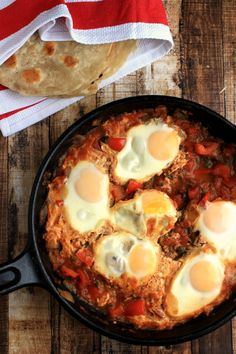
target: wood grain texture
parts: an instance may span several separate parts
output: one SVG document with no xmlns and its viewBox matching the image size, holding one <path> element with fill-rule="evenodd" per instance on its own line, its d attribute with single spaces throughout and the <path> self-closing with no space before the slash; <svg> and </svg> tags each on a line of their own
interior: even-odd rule
<svg viewBox="0 0 236 354">
<path fill-rule="evenodd" d="M 223 42 L 224 74 L 224 86 L 222 94 L 224 96 L 225 104 L 225 114 L 226 118 L 236 124 L 236 59 L 236 23 L 235 19 L 236 7 L 236 1 L 232 0 L 223 1 L 222 8 L 222 27 L 223 29 L 222 34 Z M 232 319 L 232 338 L 233 352 L 236 353 L 236 319 Z"/>
<path fill-rule="evenodd" d="M 1 193 L 0 204 L 0 257 L 0 263 L 8 261 L 8 238 L 7 219 L 8 211 L 7 207 L 8 203 L 8 189 L 7 185 L 8 179 L 8 158 L 7 160 L 8 153 L 8 149 L 7 140 L 2 137 L 0 139 L 0 189 Z M 8 320 L 8 296 L 4 296 L 0 298 L 0 310 L 1 308 L 0 317 L 0 354 L 8 354 Z"/>
<path fill-rule="evenodd" d="M 8 182 L 8 222 L 9 252 L 12 259 L 16 256 L 24 249 L 28 236 L 27 222 L 28 206 L 30 192 L 34 177 L 41 161 L 42 157 L 48 150 L 48 128 L 47 121 L 44 122 L 30 128 L 8 139 L 8 162 L 9 160 L 8 172 L 11 177 Z M 9 299 L 9 352 L 13 354 L 17 353 L 28 354 L 34 353 L 38 348 L 42 354 L 48 354 L 51 342 L 49 303 L 49 299 L 48 294 L 44 290 L 37 288 L 27 288 L 10 294 Z"/>
<path fill-rule="evenodd" d="M 51 304 L 51 330 L 52 334 L 51 351 L 52 354 L 58 354 L 60 353 L 65 354 L 88 353 L 99 353 L 100 349 L 100 336 L 77 321 L 61 308 L 57 301 L 51 298 L 50 302 Z M 61 135 L 64 130 L 82 116 L 96 107 L 96 96 L 94 95 L 72 105 L 54 115 L 50 121 L 50 145 Z"/>
<path fill-rule="evenodd" d="M 225 116 L 230 120 L 236 124 L 236 100 L 235 96 L 236 90 L 236 23 L 235 19 L 236 9 L 236 0 L 228 0 L 222 2 L 222 24 L 223 54 L 224 64 L 223 68 L 224 72 L 224 87 L 222 88 L 223 92 L 220 94 L 224 97 L 225 103 Z"/>
<path fill-rule="evenodd" d="M 222 28 L 222 5 L 223 1 L 217 1 L 210 0 L 206 1 L 182 1 L 182 11 L 180 23 L 181 57 L 182 65 L 181 69 L 182 77 L 183 97 L 194 100 L 211 108 L 224 115 L 224 98 L 220 93 L 224 86 L 224 76 Z"/>
<path fill-rule="evenodd" d="M 0 211 L 0 262 L 18 255 L 25 246 L 27 238 L 27 211 L 30 191 L 35 174 L 47 150 L 64 130 L 82 116 L 96 107 L 117 99 L 133 95 L 152 94 L 172 95 L 192 99 L 204 104 L 224 115 L 232 121 L 236 122 L 235 104 L 236 90 L 236 27 L 235 22 L 236 0 L 205 1 L 185 0 L 164 0 L 171 29 L 175 43 L 175 47 L 168 56 L 104 88 L 97 93 L 76 103 L 38 124 L 8 139 L 0 138 L 0 184 L 1 188 Z M 72 318 L 46 291 L 36 288 L 30 288 L 15 292 L 9 296 L 9 305 L 7 296 L 0 298 L 0 354 L 93 354 L 209 354 L 229 354 L 236 353 L 236 324 L 235 320 L 212 333 L 195 341 L 167 347 L 151 347 L 130 345 L 111 340 L 94 332 Z"/>
<path fill-rule="evenodd" d="M 181 68 L 183 84 L 183 97 L 194 100 L 205 105 L 222 114 L 225 115 L 227 105 L 225 100 L 226 94 L 225 89 L 225 75 L 224 38 L 222 34 L 224 10 L 223 5 L 224 1 L 183 1 L 180 22 L 181 60 Z M 212 353 L 217 354 L 225 353 L 229 354 L 233 352 L 232 343 L 232 339 L 231 322 L 210 334 L 192 342 L 192 354 Z M 232 24 L 227 23 L 227 33 L 232 30 Z"/>
</svg>

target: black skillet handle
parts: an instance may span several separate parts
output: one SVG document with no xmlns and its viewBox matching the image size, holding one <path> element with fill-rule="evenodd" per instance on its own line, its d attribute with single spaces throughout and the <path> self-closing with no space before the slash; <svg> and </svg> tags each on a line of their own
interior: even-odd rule
<svg viewBox="0 0 236 354">
<path fill-rule="evenodd" d="M 23 287 L 27 286 L 32 285 L 44 286 L 43 276 L 42 276 L 37 268 L 37 259 L 36 261 L 33 254 L 27 247 L 26 250 L 16 258 L 13 260 L 3 264 L 0 264 L 0 295 L 4 295 Z"/>
</svg>

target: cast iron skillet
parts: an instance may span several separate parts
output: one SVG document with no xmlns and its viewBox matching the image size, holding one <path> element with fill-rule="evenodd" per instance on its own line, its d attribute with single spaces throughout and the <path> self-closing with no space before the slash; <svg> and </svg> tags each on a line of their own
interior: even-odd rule
<svg viewBox="0 0 236 354">
<path fill-rule="evenodd" d="M 46 288 L 64 307 L 72 315 L 86 325 L 96 331 L 111 338 L 133 344 L 152 345 L 170 345 L 194 339 L 211 331 L 222 325 L 236 314 L 235 295 L 216 308 L 209 316 L 202 316 L 169 330 L 160 331 L 135 329 L 129 325 L 119 323 L 115 324 L 108 321 L 105 315 L 79 299 L 73 304 L 66 300 L 59 294 L 55 280 L 47 255 L 42 238 L 44 230 L 40 223 L 40 211 L 45 201 L 47 194 L 47 187 L 44 182 L 46 174 L 51 173 L 56 169 L 59 159 L 71 144 L 76 134 L 84 134 L 91 129 L 92 124 L 95 120 L 103 121 L 114 115 L 135 110 L 155 107 L 160 104 L 166 105 L 171 108 L 180 108 L 190 110 L 193 114 L 191 120 L 200 121 L 209 128 L 212 134 L 222 138 L 227 142 L 236 143 L 236 127 L 220 115 L 205 107 L 193 102 L 173 97 L 153 96 L 130 97 L 110 103 L 99 108 L 84 116 L 63 133 L 50 150 L 41 164 L 33 185 L 30 200 L 28 214 L 28 223 L 29 239 L 25 251 L 14 260 L 0 266 L 0 294 L 6 294 L 25 286 L 34 285 Z"/>
</svg>

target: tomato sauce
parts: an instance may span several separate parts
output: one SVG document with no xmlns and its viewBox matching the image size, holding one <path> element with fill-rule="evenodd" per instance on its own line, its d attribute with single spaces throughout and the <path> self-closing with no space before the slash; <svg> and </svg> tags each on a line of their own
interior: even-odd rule
<svg viewBox="0 0 236 354">
<path fill-rule="evenodd" d="M 129 319 L 145 316 L 154 318 L 152 325 L 161 328 L 167 328 L 174 325 L 162 310 L 161 298 L 165 295 L 153 286 L 150 292 L 146 286 L 137 285 L 124 277 L 124 283 L 128 285 L 125 290 L 121 290 L 120 285 L 115 284 L 93 270 L 94 258 L 93 248 L 89 241 L 83 242 L 79 247 L 71 245 L 71 254 L 68 250 L 68 257 L 62 250 L 61 237 L 57 247 L 51 247 L 49 241 L 50 236 L 53 231 L 59 235 L 64 227 L 75 238 L 79 236 L 66 225 L 58 210 L 63 207 L 63 201 L 60 197 L 59 191 L 72 167 L 76 164 L 79 159 L 88 158 L 92 154 L 98 158 L 106 154 L 107 146 L 117 152 L 123 148 L 126 138 L 127 130 L 135 125 L 147 122 L 150 118 L 158 116 L 165 122 L 181 129 L 186 134 L 180 146 L 180 151 L 186 155 L 186 163 L 180 168 L 173 171 L 168 168 L 159 176 L 155 175 L 143 184 L 131 179 L 125 186 L 110 180 L 110 194 L 113 204 L 121 200 L 131 199 L 137 190 L 148 189 L 155 189 L 165 192 L 173 200 L 174 204 L 180 215 L 175 225 L 170 226 L 170 232 L 158 238 L 158 243 L 161 247 L 164 254 L 173 264 L 186 255 L 188 251 L 198 245 L 199 239 L 199 233 L 194 231 L 193 224 L 197 217 L 195 206 L 201 205 L 203 208 L 207 201 L 213 201 L 217 199 L 236 201 L 236 145 L 226 143 L 217 137 L 213 137 L 201 123 L 191 121 L 191 112 L 177 110 L 171 114 L 165 106 L 160 106 L 155 109 L 123 114 L 114 120 L 110 119 L 86 137 L 85 142 L 80 146 L 73 146 L 69 149 L 65 159 L 59 170 L 62 175 L 55 178 L 50 186 L 51 192 L 48 210 L 53 222 L 48 222 L 48 230 L 45 237 L 49 254 L 54 269 L 60 277 L 70 283 L 77 295 L 107 314 L 113 320 L 131 321 L 140 327 L 145 325 L 141 318 L 138 323 Z M 153 222 L 151 218 L 147 228 L 153 229 Z"/>
</svg>

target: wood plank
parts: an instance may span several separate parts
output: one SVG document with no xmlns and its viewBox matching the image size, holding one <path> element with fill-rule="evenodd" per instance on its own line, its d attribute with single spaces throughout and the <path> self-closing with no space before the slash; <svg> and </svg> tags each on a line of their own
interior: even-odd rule
<svg viewBox="0 0 236 354">
<path fill-rule="evenodd" d="M 227 1 L 223 1 L 222 6 L 222 16 L 223 20 L 222 26 L 223 48 L 224 70 L 224 85 L 222 95 L 225 100 L 226 108 L 225 112 L 226 114 L 226 118 L 236 123 L 235 97 L 236 93 L 236 23 L 235 19 L 236 7 L 236 2 L 233 0 L 229 0 Z"/>
<path fill-rule="evenodd" d="M 114 340 L 109 339 L 104 336 L 102 336 L 101 347 L 101 354 L 108 354 L 106 353 L 113 354 L 144 354 L 144 353 L 141 346 L 133 345 L 128 344 L 124 343 Z"/>
<path fill-rule="evenodd" d="M 205 1 L 190 1 L 184 0 L 182 4 L 182 13 L 180 21 L 181 58 L 182 64 L 182 77 L 183 97 L 187 98 L 210 107 L 220 113 L 224 114 L 224 98 L 221 92 L 224 87 L 223 66 L 222 17 L 218 15 L 222 13 L 222 5 L 223 1 L 215 1 L 211 0 Z"/>
<path fill-rule="evenodd" d="M 96 108 L 96 95 L 92 95 L 83 99 L 82 100 L 71 105 L 55 114 L 50 117 L 50 133 L 49 137 L 50 141 L 50 145 L 52 145 L 55 141 L 65 130 L 82 116 L 87 113 Z"/>
<path fill-rule="evenodd" d="M 7 158 L 8 148 L 7 143 L 7 139 L 1 137 L 0 140 L 0 189 L 1 193 L 0 204 L 0 257 L 0 263 L 7 261 L 8 257 L 8 244 L 7 221 L 7 216 L 8 194 L 7 186 L 8 176 L 7 164 L 8 164 Z M 0 353 L 5 354 L 8 352 L 8 306 L 8 296 L 3 296 L 5 297 L 0 297 L 0 309 L 1 307 L 0 316 Z"/>
<path fill-rule="evenodd" d="M 236 124 L 235 96 L 236 94 L 236 30 L 236 24 L 235 20 L 236 6 L 236 2 L 232 0 L 230 1 L 223 1 L 222 17 L 223 19 L 223 47 L 224 69 L 224 91 L 221 93 L 224 97 L 226 105 L 225 116 L 230 120 Z M 233 352 L 236 353 L 236 317 L 232 321 L 232 338 Z"/>
<path fill-rule="evenodd" d="M 221 93 L 225 86 L 224 77 L 223 48 L 222 25 L 222 18 L 218 15 L 222 13 L 223 1 L 217 1 L 210 0 L 206 1 L 190 2 L 186 0 L 182 4 L 181 27 L 180 32 L 181 48 L 183 97 L 191 99 L 210 107 L 215 110 L 224 115 L 225 109 L 224 94 Z M 193 342 L 192 345 L 192 353 L 220 353 L 232 353 L 232 336 L 230 322 L 216 331 Z"/>
<path fill-rule="evenodd" d="M 164 3 L 166 11 L 171 32 L 173 37 L 174 43 L 174 47 L 168 55 L 161 59 L 155 62 L 151 65 L 144 68 L 143 81 L 144 91 L 146 94 L 150 94 L 171 95 L 180 97 L 182 95 L 181 86 L 181 77 L 180 72 L 181 66 L 180 57 L 179 22 L 181 10 L 182 0 L 175 0 L 174 2 L 166 0 Z"/>
<path fill-rule="evenodd" d="M 50 118 L 50 132 L 46 121 L 9 139 L 9 192 L 7 192 L 7 152 L 6 139 L 0 139 L 0 159 L 3 167 L 0 173 L 0 184 L 3 192 L 0 204 L 0 214 L 2 222 L 0 232 L 0 261 L 6 260 L 7 255 L 6 228 L 9 224 L 9 253 L 12 257 L 18 254 L 24 247 L 27 235 L 27 225 L 26 218 L 30 186 L 39 161 L 47 150 L 48 144 L 48 132 L 50 144 L 71 124 L 84 114 L 97 106 L 119 98 L 139 94 L 166 94 L 186 97 L 207 105 L 236 122 L 234 107 L 235 87 L 235 23 L 234 18 L 236 3 L 232 0 L 216 2 L 212 0 L 191 1 L 183 0 L 181 24 L 181 44 L 179 40 L 179 16 L 181 1 L 177 0 L 173 2 L 166 0 L 165 3 L 172 31 L 175 41 L 175 48 L 168 56 L 157 62 L 130 75 L 116 83 L 99 91 L 99 93 L 71 106 Z M 26 353 L 33 354 L 37 349 L 40 353 L 99 353 L 140 353 L 144 354 L 165 353 L 182 353 L 186 354 L 195 353 L 232 353 L 232 350 L 236 353 L 236 320 L 233 321 L 233 330 L 234 336 L 232 349 L 230 323 L 211 334 L 193 342 L 191 349 L 191 343 L 167 347 L 155 347 L 151 348 L 128 345 L 102 337 L 100 342 L 100 336 L 82 325 L 73 319 L 43 290 L 30 290 L 20 290 L 10 296 L 10 339 L 9 353 Z M 0 353 L 7 353 L 7 297 L 2 297 L 0 301 L 1 309 L 6 309 L 0 313 Z M 8 222 L 6 207 L 8 203 L 8 198 L 10 202 Z M 223 22 L 219 16 L 222 12 Z"/>
<path fill-rule="evenodd" d="M 51 297 L 51 321 L 52 343 L 52 347 L 51 349 L 53 354 L 59 354 L 93 353 L 95 354 L 100 352 L 100 335 L 91 330 L 83 325 L 78 321 L 74 319 Z M 93 95 L 82 100 L 68 107 L 62 111 L 55 114 L 50 121 L 50 144 L 52 144 L 65 130 L 68 127 L 82 116 L 96 107 L 96 96 Z"/>
<path fill-rule="evenodd" d="M 31 188 L 36 172 L 43 157 L 48 149 L 48 126 L 46 121 L 27 129 L 20 133 L 9 138 L 9 155 L 8 159 L 9 163 L 9 174 L 8 195 L 9 215 L 8 219 L 9 241 L 9 253 L 12 258 L 16 256 L 22 251 L 26 244 L 28 235 L 27 224 L 27 216 L 29 197 Z M 9 299 L 9 353 L 22 353 L 29 354 L 37 352 L 39 349 L 41 354 L 49 354 L 51 345 L 51 334 L 49 328 L 50 319 L 49 306 L 49 296 L 46 291 L 38 288 L 27 288 L 10 294 Z"/>
<path fill-rule="evenodd" d="M 198 340 L 192 341 L 192 353 L 195 354 L 221 354 L 225 353 L 229 354 L 234 353 L 232 348 L 231 333 L 232 333 L 231 328 L 231 324 L 229 321 L 227 324 L 214 331 L 207 335 L 202 337 Z"/>
<path fill-rule="evenodd" d="M 191 354 L 191 342 L 189 342 L 185 343 L 176 345 L 169 346 L 151 347 L 148 350 L 148 354 Z"/>
<path fill-rule="evenodd" d="M 236 320 L 235 317 L 232 321 L 232 339 L 233 353 L 235 354 L 236 352 Z"/>
<path fill-rule="evenodd" d="M 65 354 L 76 354 L 80 353 L 93 354 L 100 354 L 100 335 L 83 325 L 78 321 L 74 319 L 67 313 L 62 309 L 60 319 L 61 326 L 60 327 L 60 335 L 59 339 L 60 343 L 60 350 L 56 353 Z"/>
</svg>

